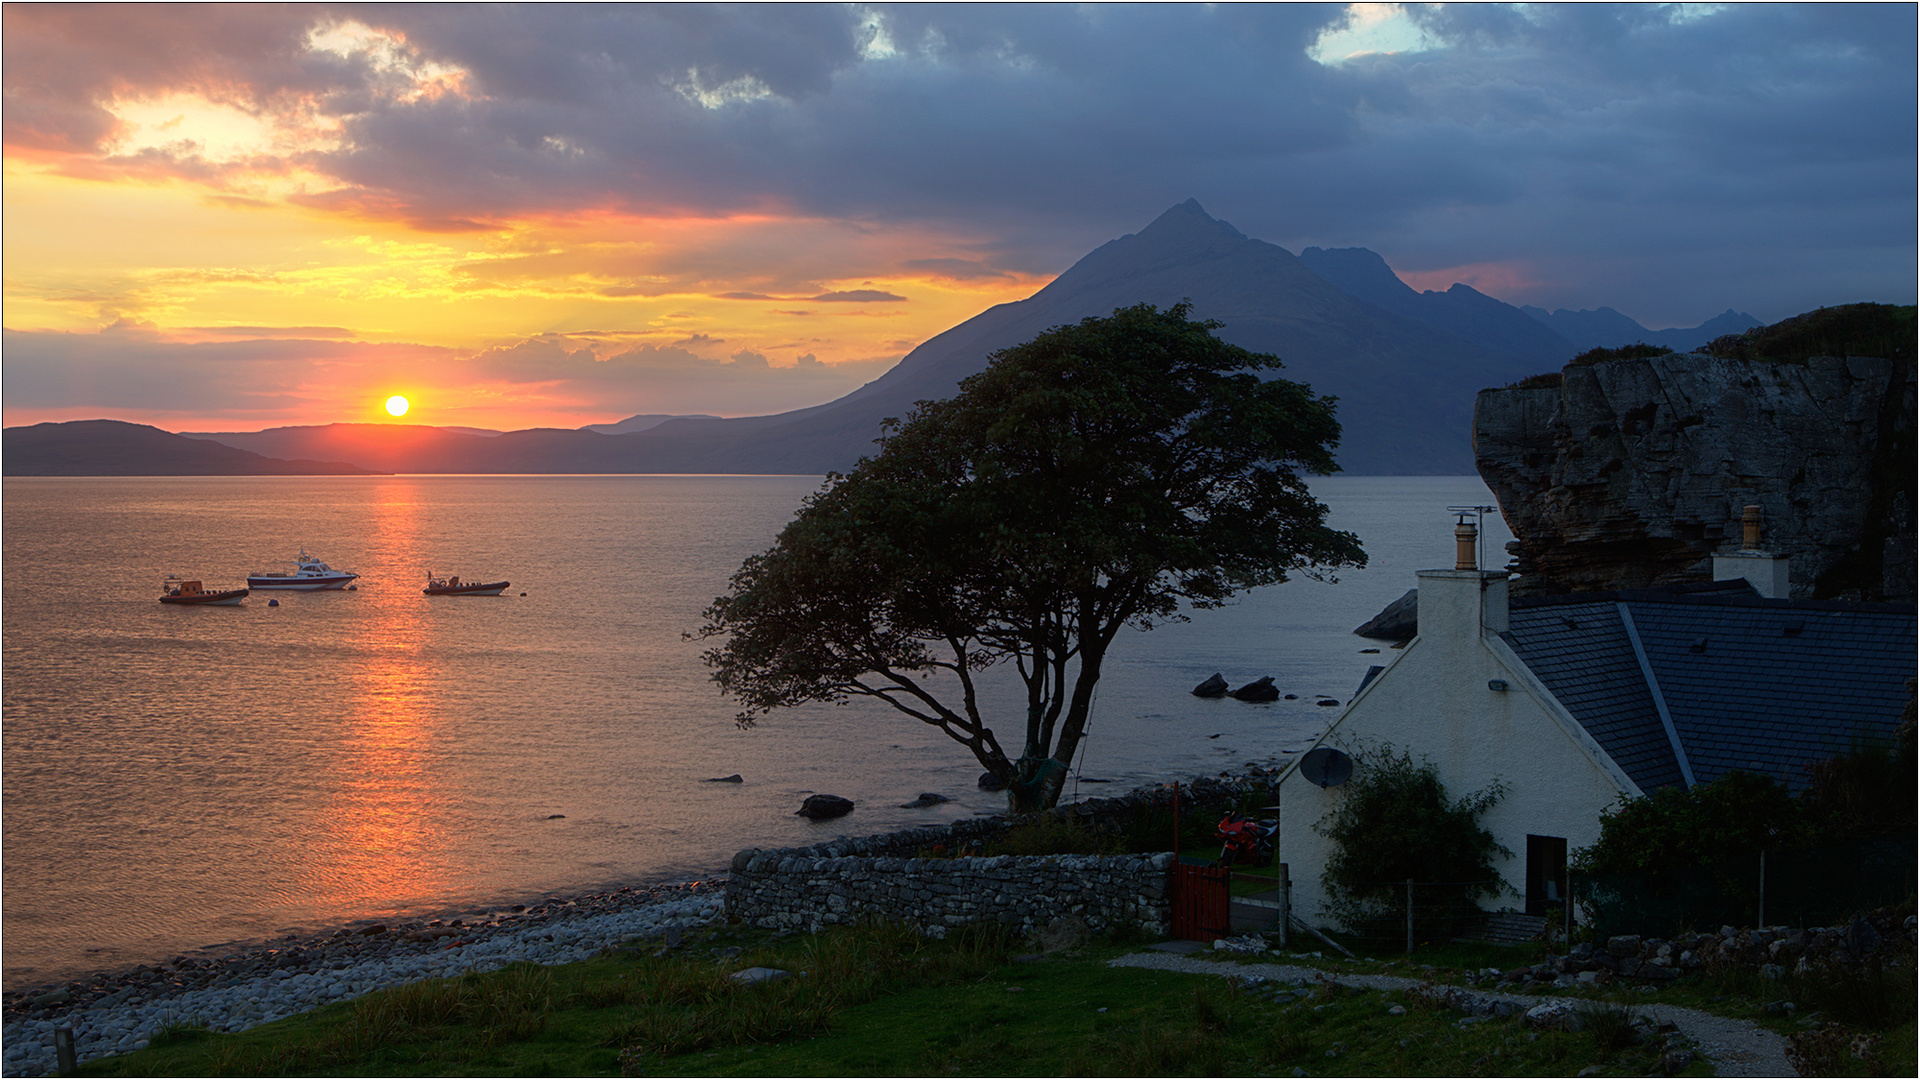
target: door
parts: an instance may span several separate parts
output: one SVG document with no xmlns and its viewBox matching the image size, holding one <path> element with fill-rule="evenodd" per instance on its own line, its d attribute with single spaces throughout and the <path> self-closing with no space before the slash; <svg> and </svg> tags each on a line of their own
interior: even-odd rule
<svg viewBox="0 0 1920 1080">
<path fill-rule="evenodd" d="M 1564 909 L 1567 890 L 1567 842 L 1565 838 L 1529 834 L 1527 838 L 1526 863 L 1526 912 L 1530 915 L 1543 915 Z"/>
</svg>

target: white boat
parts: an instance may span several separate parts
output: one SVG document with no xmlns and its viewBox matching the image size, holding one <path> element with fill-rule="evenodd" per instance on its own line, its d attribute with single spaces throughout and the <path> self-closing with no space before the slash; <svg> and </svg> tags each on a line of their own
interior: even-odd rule
<svg viewBox="0 0 1920 1080">
<path fill-rule="evenodd" d="M 327 589 L 342 589 L 357 578 L 357 574 L 342 570 L 335 570 L 319 559 L 308 555 L 303 548 L 299 556 L 296 570 L 292 572 L 259 572 L 248 576 L 247 583 L 250 589 L 262 589 L 311 591 Z"/>
</svg>

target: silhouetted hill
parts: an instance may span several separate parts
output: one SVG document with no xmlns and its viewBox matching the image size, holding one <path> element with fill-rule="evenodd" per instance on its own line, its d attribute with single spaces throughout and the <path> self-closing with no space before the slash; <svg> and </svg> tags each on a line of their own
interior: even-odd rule
<svg viewBox="0 0 1920 1080">
<path fill-rule="evenodd" d="M 1190 200 L 1167 211 L 1145 229 L 1102 245 L 1029 299 L 997 306 L 923 343 L 886 374 L 833 403 L 776 416 L 716 421 L 673 421 L 628 437 L 643 471 L 693 470 L 817 472 L 845 468 L 870 449 L 882 417 L 903 416 L 916 400 L 949 396 L 959 380 L 984 368 L 991 352 L 1025 341 L 1046 329 L 1145 301 L 1163 307 L 1189 298 L 1195 317 L 1219 320 L 1223 340 L 1283 358 L 1285 377 L 1308 383 L 1319 393 L 1336 395 L 1344 433 L 1338 460 L 1351 473 L 1459 474 L 1472 467 L 1468 441 L 1473 396 L 1481 388 L 1505 384 L 1539 369 L 1538 356 L 1502 354 L 1358 300 L 1337 289 L 1284 249 L 1246 237 Z"/>
<path fill-rule="evenodd" d="M 1729 309 L 1696 327 L 1651 330 L 1611 307 L 1577 311 L 1558 309 L 1550 313 L 1538 307 L 1526 306 L 1518 309 L 1571 341 L 1579 353 L 1595 348 L 1615 348 L 1640 343 L 1657 346 L 1677 352 L 1691 352 L 1722 336 L 1741 333 L 1762 324 L 1750 315 Z"/>
<path fill-rule="evenodd" d="M 1405 284 L 1376 252 L 1363 248 L 1325 249 L 1310 246 L 1302 251 L 1299 258 L 1319 276 L 1352 297 L 1502 355 L 1529 359 L 1537 364 L 1560 365 L 1579 351 L 1573 343 L 1525 312 L 1458 282 L 1445 292 L 1417 292 Z"/>
<path fill-rule="evenodd" d="M 108 475 L 182 476 L 240 475 L 367 475 L 373 470 L 339 461 L 282 460 L 217 443 L 170 433 L 150 426 L 103 419 L 62 423 L 49 423 L 5 429 L 0 447 L 0 461 L 7 476 L 85 476 Z"/>
</svg>

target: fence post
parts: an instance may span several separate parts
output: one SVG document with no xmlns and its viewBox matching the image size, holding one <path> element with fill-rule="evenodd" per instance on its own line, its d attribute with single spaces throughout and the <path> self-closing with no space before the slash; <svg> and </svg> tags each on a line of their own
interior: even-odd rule
<svg viewBox="0 0 1920 1080">
<path fill-rule="evenodd" d="M 1414 881 L 1410 877 L 1406 884 L 1407 907 L 1406 924 L 1406 952 L 1410 957 L 1414 951 L 1414 922 L 1413 893 Z"/>
<path fill-rule="evenodd" d="M 1763 928 L 1767 925 L 1764 918 L 1765 904 L 1766 860 L 1766 850 L 1762 848 L 1759 855 L 1759 867 L 1758 906 L 1756 921 L 1756 928 Z"/>
<path fill-rule="evenodd" d="M 1279 905 L 1278 919 L 1279 945 L 1286 946 L 1289 940 L 1289 921 L 1291 913 L 1290 887 L 1290 869 L 1287 863 L 1278 863 L 1276 899 Z"/>
</svg>

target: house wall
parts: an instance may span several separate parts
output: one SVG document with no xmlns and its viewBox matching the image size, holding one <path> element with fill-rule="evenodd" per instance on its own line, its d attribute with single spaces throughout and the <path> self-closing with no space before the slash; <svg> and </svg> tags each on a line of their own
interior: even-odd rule
<svg viewBox="0 0 1920 1080">
<path fill-rule="evenodd" d="M 1514 894 L 1484 902 L 1492 909 L 1523 907 L 1528 834 L 1566 838 L 1569 850 L 1598 840 L 1599 814 L 1633 786 L 1553 700 L 1497 634 L 1506 629 L 1506 575 L 1471 570 L 1420 572 L 1420 635 L 1350 703 L 1320 742 L 1352 755 L 1387 743 L 1433 763 L 1450 797 L 1456 799 L 1503 782 L 1508 792 L 1480 821 L 1512 854 L 1497 865 Z M 1280 859 L 1294 867 L 1294 911 L 1306 921 L 1327 925 L 1321 873 L 1333 844 L 1314 829 L 1344 798 L 1343 787 L 1322 789 L 1290 770 L 1279 784 Z M 1489 680 L 1504 680 L 1507 691 L 1489 689 Z"/>
</svg>

